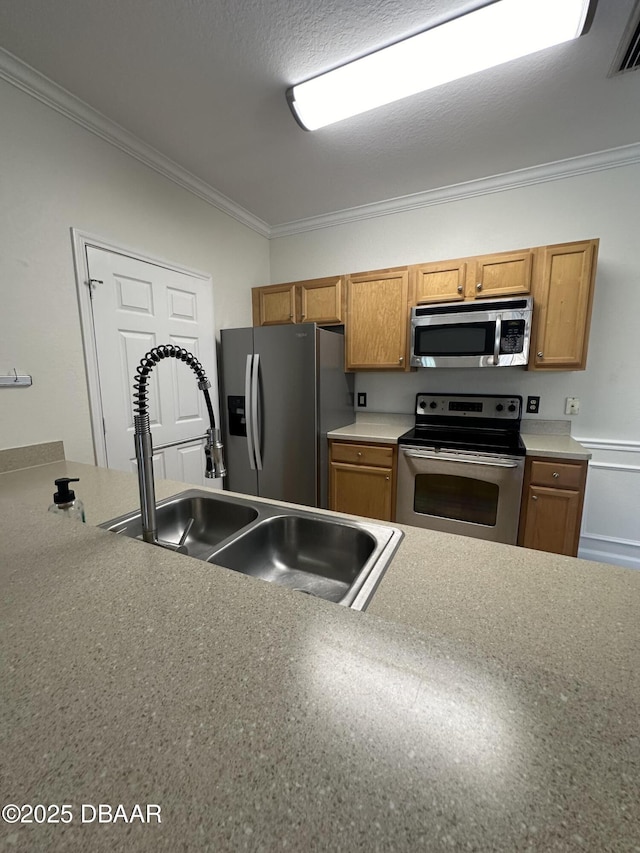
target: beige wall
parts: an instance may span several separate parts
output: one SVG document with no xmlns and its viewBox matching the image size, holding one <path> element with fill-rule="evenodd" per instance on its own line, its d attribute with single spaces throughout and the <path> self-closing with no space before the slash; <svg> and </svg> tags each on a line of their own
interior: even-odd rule
<svg viewBox="0 0 640 853">
<path fill-rule="evenodd" d="M 73 227 L 169 261 L 212 274 L 216 329 L 251 323 L 250 287 L 269 281 L 269 241 L 16 88 L 0 80 L 0 374 L 13 370 L 34 376 L 32 388 L 0 390 L 0 449 L 63 439 L 67 458 L 90 463 L 94 460 L 70 231 Z"/>
</svg>

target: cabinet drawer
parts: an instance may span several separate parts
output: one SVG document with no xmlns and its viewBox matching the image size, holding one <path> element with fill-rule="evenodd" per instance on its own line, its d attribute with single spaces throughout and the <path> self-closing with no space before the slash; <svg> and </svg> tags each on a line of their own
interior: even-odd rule
<svg viewBox="0 0 640 853">
<path fill-rule="evenodd" d="M 583 485 L 585 468 L 585 463 L 554 462 L 550 461 L 531 461 L 531 484 L 560 488 L 580 489 Z"/>
<path fill-rule="evenodd" d="M 393 462 L 393 448 L 389 446 L 366 445 L 351 443 L 332 443 L 331 448 L 331 460 L 335 462 L 340 462 L 354 464 L 360 464 L 378 467 L 391 467 Z"/>
</svg>

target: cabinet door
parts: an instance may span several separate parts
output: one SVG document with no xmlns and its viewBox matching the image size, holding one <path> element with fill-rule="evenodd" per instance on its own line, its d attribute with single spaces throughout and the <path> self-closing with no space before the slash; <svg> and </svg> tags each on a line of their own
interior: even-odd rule
<svg viewBox="0 0 640 853">
<path fill-rule="evenodd" d="M 341 512 L 382 520 L 392 521 L 392 469 L 353 465 L 332 462 L 330 468 L 330 509 Z"/>
<path fill-rule="evenodd" d="M 467 262 L 458 260 L 445 262 L 419 265 L 412 268 L 412 273 L 414 277 L 414 297 L 415 303 L 443 302 L 463 300 L 465 296 L 465 283 L 467 271 Z"/>
<path fill-rule="evenodd" d="M 525 493 L 526 511 L 524 522 L 524 530 L 521 543 L 524 547 L 555 553 L 576 556 L 577 553 L 582 502 L 582 494 L 577 491 L 559 489 L 530 485 Z"/>
<path fill-rule="evenodd" d="M 298 284 L 300 306 L 299 311 L 299 322 L 315 322 L 321 325 L 340 324 L 344 322 L 343 311 L 343 277 L 336 277 L 302 282 Z"/>
<path fill-rule="evenodd" d="M 542 250 L 542 269 L 540 279 L 534 286 L 536 314 L 529 367 L 534 369 L 583 370 L 586 366 L 587 351 L 598 244 L 598 240 L 548 246 Z"/>
<path fill-rule="evenodd" d="M 469 265 L 469 275 L 467 279 L 467 298 L 495 297 L 528 294 L 531 290 L 534 253 L 530 249 L 518 252 L 503 253 L 478 257 L 472 260 Z"/>
<path fill-rule="evenodd" d="M 252 293 L 253 311 L 253 326 L 261 326 L 295 322 L 295 284 L 284 284 L 253 289 Z"/>
<path fill-rule="evenodd" d="M 409 300 L 408 268 L 403 269 L 350 276 L 347 280 L 347 319 L 345 332 L 346 342 L 346 369 L 388 369 L 405 370 Z"/>
</svg>

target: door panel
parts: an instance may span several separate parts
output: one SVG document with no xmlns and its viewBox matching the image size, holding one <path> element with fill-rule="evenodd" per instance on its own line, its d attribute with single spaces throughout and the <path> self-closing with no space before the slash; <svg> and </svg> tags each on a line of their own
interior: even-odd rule
<svg viewBox="0 0 640 853">
<path fill-rule="evenodd" d="M 218 420 L 212 287 L 209 280 L 114 252 L 87 246 L 87 260 L 90 277 L 95 283 L 92 293 L 92 307 L 108 467 L 124 470 L 135 470 L 133 411 L 133 386 L 138 363 L 150 349 L 160 344 L 175 344 L 194 354 L 202 364 L 211 383 L 210 392 Z M 167 359 L 155 366 L 150 374 L 148 401 L 154 447 L 183 441 L 180 445 L 153 452 L 155 475 L 199 485 L 212 485 L 213 481 L 204 479 L 203 436 L 209 424 L 204 397 L 197 387 L 197 379 L 191 368 L 176 359 Z"/>
</svg>

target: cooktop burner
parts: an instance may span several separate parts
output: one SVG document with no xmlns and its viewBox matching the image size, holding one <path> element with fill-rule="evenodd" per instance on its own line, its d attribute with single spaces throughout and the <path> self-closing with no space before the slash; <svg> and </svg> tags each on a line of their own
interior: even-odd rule
<svg viewBox="0 0 640 853">
<path fill-rule="evenodd" d="M 526 450 L 519 433 L 523 398 L 517 396 L 499 395 L 460 395 L 418 394 L 416 398 L 416 425 L 398 439 L 398 444 L 439 449 L 463 450 L 473 452 L 525 456 Z"/>
</svg>

